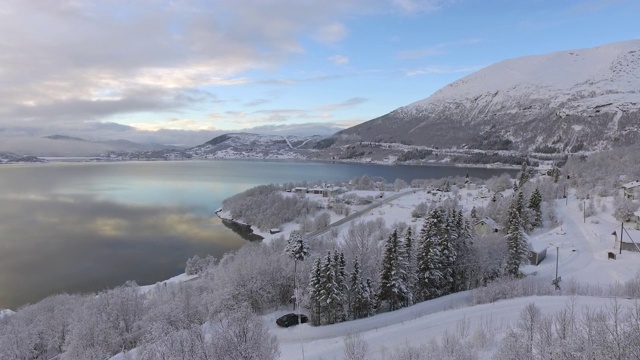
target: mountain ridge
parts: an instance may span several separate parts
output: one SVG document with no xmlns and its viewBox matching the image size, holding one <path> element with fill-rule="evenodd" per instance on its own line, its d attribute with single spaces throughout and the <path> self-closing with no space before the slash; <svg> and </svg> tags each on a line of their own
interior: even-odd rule
<svg viewBox="0 0 640 360">
<path fill-rule="evenodd" d="M 597 150 L 630 144 L 640 140 L 640 40 L 631 40 L 587 49 L 569 50 L 505 60 L 486 67 L 444 87 L 427 98 L 415 102 L 377 118 L 341 131 L 336 134 L 354 136 L 360 141 L 400 143 L 438 147 L 458 147 L 491 150 L 515 150 L 529 152 L 543 146 L 554 148 L 558 152 L 575 152 L 581 150 Z"/>
</svg>

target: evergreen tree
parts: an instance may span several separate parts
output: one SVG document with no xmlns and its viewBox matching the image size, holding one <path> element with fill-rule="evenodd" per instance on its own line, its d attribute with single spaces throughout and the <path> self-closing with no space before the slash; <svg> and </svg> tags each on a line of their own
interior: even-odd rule
<svg viewBox="0 0 640 360">
<path fill-rule="evenodd" d="M 519 268 L 526 260 L 529 252 L 528 250 L 528 246 L 523 229 L 523 225 L 518 208 L 518 197 L 516 197 L 509 208 L 506 240 L 507 242 L 508 255 L 505 270 L 508 275 L 516 277 L 519 273 Z"/>
<path fill-rule="evenodd" d="M 349 307 L 348 314 L 350 319 L 357 319 L 367 317 L 372 313 L 371 304 L 371 297 L 370 293 L 371 289 L 367 286 L 367 282 L 362 279 L 360 267 L 357 257 L 354 261 L 354 268 L 349 281 Z"/>
<path fill-rule="evenodd" d="M 533 228 L 542 226 L 542 213 L 541 209 L 542 197 L 540 192 L 538 188 L 536 188 L 529 198 L 528 208 L 533 211 L 534 217 L 530 225 Z"/>
<path fill-rule="evenodd" d="M 300 232 L 296 230 L 293 230 L 290 235 L 287 245 L 284 250 L 294 261 L 294 300 L 295 298 L 294 306 L 294 310 L 297 310 L 298 306 L 297 279 L 297 262 L 302 261 L 309 256 L 310 252 L 309 246 Z"/>
<path fill-rule="evenodd" d="M 521 169 L 519 176 L 518 183 L 518 188 L 522 188 L 525 183 L 530 179 L 530 175 L 528 167 L 526 162 L 525 160 L 522 164 Z"/>
<path fill-rule="evenodd" d="M 401 247 L 402 251 L 400 254 L 401 266 L 404 270 L 404 279 L 407 289 L 407 302 L 405 306 L 409 306 L 414 303 L 415 291 L 415 287 L 417 283 L 416 267 L 415 263 L 414 244 L 413 235 L 410 226 L 405 233 L 405 239 Z"/>
<path fill-rule="evenodd" d="M 442 191 L 445 192 L 449 192 L 451 189 L 449 180 L 445 180 L 444 182 Z"/>
<path fill-rule="evenodd" d="M 321 312 L 327 323 L 330 324 L 337 322 L 338 307 L 342 306 L 340 293 L 335 280 L 335 270 L 330 252 L 328 252 L 323 263 L 322 264 L 321 269 L 322 274 L 320 295 L 321 307 Z"/>
<path fill-rule="evenodd" d="M 471 208 L 470 216 L 473 221 L 477 221 L 478 219 L 477 214 L 477 210 L 475 206 L 473 206 L 472 210 Z"/>
<path fill-rule="evenodd" d="M 457 212 L 453 209 L 446 213 L 443 220 L 445 225 L 444 232 L 439 238 L 438 246 L 440 253 L 440 262 L 442 278 L 439 287 L 440 292 L 439 295 L 444 295 L 450 292 L 454 286 L 454 267 L 456 260 L 456 250 L 454 245 L 459 239 L 459 225 L 456 219 L 457 217 Z"/>
<path fill-rule="evenodd" d="M 309 302 L 308 306 L 310 311 L 311 320 L 314 325 L 321 325 L 321 316 L 322 306 L 321 302 L 322 282 L 322 272 L 321 259 L 317 258 L 314 262 L 311 272 L 311 276 L 309 286 Z"/>
<path fill-rule="evenodd" d="M 399 255 L 400 251 L 400 246 L 397 234 L 397 230 L 394 230 L 387 240 L 385 247 L 385 253 L 382 262 L 382 268 L 380 278 L 380 288 L 378 296 L 378 300 L 380 301 L 381 307 L 390 311 L 396 310 L 406 304 L 407 294 L 407 290 L 405 282 L 406 276 L 401 265 L 401 259 Z"/>
<path fill-rule="evenodd" d="M 344 253 L 334 250 L 334 270 L 337 294 L 337 296 L 339 299 L 339 304 L 336 304 L 336 321 L 346 321 L 345 304 L 347 300 L 347 290 L 348 288 L 346 270 L 346 262 L 344 257 Z"/>
<path fill-rule="evenodd" d="M 440 260 L 441 256 L 439 246 L 439 240 L 443 233 L 444 226 L 442 216 L 440 210 L 434 208 L 425 219 L 423 226 L 420 232 L 418 251 L 416 257 L 416 264 L 418 276 L 417 291 L 418 297 L 422 300 L 427 300 L 438 296 L 440 291 L 438 287 L 441 282 L 442 277 Z"/>
<path fill-rule="evenodd" d="M 515 198 L 514 198 L 516 210 L 517 211 L 520 218 L 521 229 L 523 230 L 527 229 L 529 225 L 528 223 L 528 219 L 525 213 L 525 206 L 524 195 L 522 191 L 518 191 L 515 195 Z"/>
<path fill-rule="evenodd" d="M 455 213 L 455 219 L 456 237 L 453 244 L 456 253 L 456 257 L 453 268 L 454 272 L 453 277 L 453 281 L 452 292 L 462 291 L 466 289 L 466 279 L 468 279 L 468 264 L 472 261 L 471 250 L 472 237 L 469 222 L 465 219 L 461 210 Z"/>
</svg>

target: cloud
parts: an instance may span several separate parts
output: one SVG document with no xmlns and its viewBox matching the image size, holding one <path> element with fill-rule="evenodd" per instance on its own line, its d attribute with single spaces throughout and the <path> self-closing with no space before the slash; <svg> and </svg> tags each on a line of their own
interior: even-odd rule
<svg viewBox="0 0 640 360">
<path fill-rule="evenodd" d="M 319 41 L 330 44 L 343 39 L 348 32 L 339 19 L 346 14 L 361 11 L 364 0 L 348 0 L 335 3 L 318 0 L 238 1 L 233 0 L 205 1 L 153 2 L 53 1 L 23 0 L 6 2 L 0 12 L 0 84 L 0 127 L 27 122 L 35 126 L 46 127 L 58 122 L 79 123 L 89 120 L 103 120 L 117 114 L 129 114 L 139 112 L 164 112 L 188 110 L 217 99 L 193 93 L 206 86 L 233 86 L 255 82 L 245 74 L 252 71 L 277 68 L 304 51 L 301 38 L 312 35 Z"/>
<path fill-rule="evenodd" d="M 340 41 L 344 39 L 347 34 L 347 30 L 345 26 L 341 23 L 337 22 L 321 26 L 315 33 L 315 37 L 317 41 L 327 44 L 332 44 Z"/>
<path fill-rule="evenodd" d="M 340 65 L 344 65 L 349 63 L 349 58 L 345 56 L 341 55 L 333 55 L 328 58 L 329 61 L 335 64 Z"/>
<path fill-rule="evenodd" d="M 360 97 L 354 97 L 339 103 L 331 104 L 320 107 L 320 109 L 321 109 L 325 111 L 332 111 L 334 110 L 348 108 L 356 106 L 368 101 L 368 99 Z"/>
<path fill-rule="evenodd" d="M 251 107 L 260 105 L 268 103 L 272 101 L 273 100 L 263 99 L 255 99 L 244 103 L 244 106 Z"/>
<path fill-rule="evenodd" d="M 405 76 L 414 76 L 434 74 L 445 74 L 460 73 L 473 72 L 478 70 L 484 67 L 484 65 L 460 66 L 449 66 L 445 65 L 443 66 L 437 65 L 429 66 L 417 69 L 409 70 L 405 70 Z"/>
<path fill-rule="evenodd" d="M 425 12 L 431 12 L 439 10 L 443 6 L 447 4 L 456 2 L 456 0 L 392 0 L 392 4 L 398 9 L 402 12 L 409 14 L 415 14 Z"/>
</svg>

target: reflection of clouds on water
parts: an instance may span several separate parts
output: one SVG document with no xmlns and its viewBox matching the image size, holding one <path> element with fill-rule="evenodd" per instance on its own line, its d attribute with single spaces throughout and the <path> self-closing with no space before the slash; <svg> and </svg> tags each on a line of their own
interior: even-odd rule
<svg viewBox="0 0 640 360">
<path fill-rule="evenodd" d="M 26 301 L 34 302 L 47 295 L 62 291 L 95 291 L 133 279 L 142 284 L 149 283 L 173 276 L 183 269 L 186 259 L 194 254 L 213 254 L 219 257 L 225 252 L 241 247 L 245 242 L 224 228 L 216 219 L 197 216 L 182 208 L 165 206 L 131 205 L 102 200 L 86 194 L 75 195 L 71 194 L 60 195 L 42 194 L 33 195 L 5 194 L 0 199 L 3 205 L 0 209 L 0 307 L 13 307 Z"/>
</svg>

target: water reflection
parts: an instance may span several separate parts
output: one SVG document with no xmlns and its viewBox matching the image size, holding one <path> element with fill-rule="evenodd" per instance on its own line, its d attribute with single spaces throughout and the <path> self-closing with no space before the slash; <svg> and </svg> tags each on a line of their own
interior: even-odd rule
<svg viewBox="0 0 640 360">
<path fill-rule="evenodd" d="M 240 247 L 245 242 L 237 236 L 227 236 L 219 219 L 198 216 L 185 209 L 165 206 L 131 205 L 97 199 L 88 195 L 25 195 L 9 194 L 0 198 L 3 205 L 0 210 L 0 307 L 13 307 L 26 302 L 34 302 L 50 294 L 65 291 L 93 291 L 120 284 L 127 280 L 134 279 L 140 283 L 151 283 L 174 275 L 182 270 L 186 259 L 194 254 L 221 254 Z"/>
</svg>

